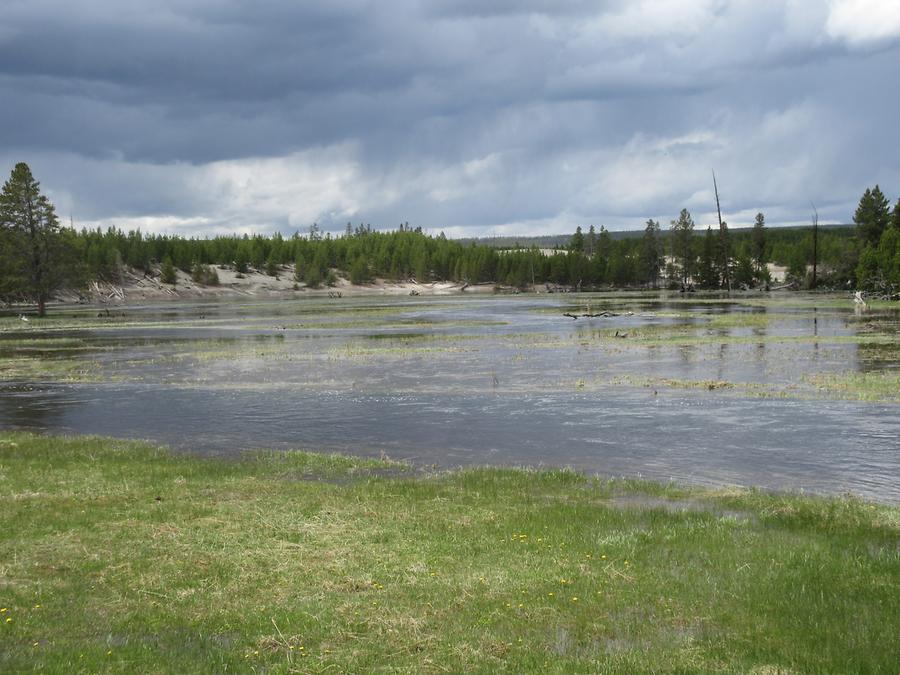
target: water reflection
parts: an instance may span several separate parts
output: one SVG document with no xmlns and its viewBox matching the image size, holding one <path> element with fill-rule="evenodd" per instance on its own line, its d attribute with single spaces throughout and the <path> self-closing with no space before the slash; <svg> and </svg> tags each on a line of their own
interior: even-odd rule
<svg viewBox="0 0 900 675">
<path fill-rule="evenodd" d="M 774 312 L 722 302 L 687 304 L 639 299 L 591 300 L 591 310 L 610 309 L 612 316 L 568 320 L 562 312 L 587 307 L 586 301 L 534 296 L 517 298 L 350 300 L 344 303 L 255 303 L 128 309 L 127 323 L 29 334 L 46 340 L 77 339 L 84 350 L 52 361 L 91 358 L 99 382 L 44 385 L 39 377 L 0 387 L 0 427 L 148 438 L 188 450 L 231 454 L 251 447 L 306 448 L 392 455 L 445 466 L 476 463 L 568 465 L 600 473 L 717 484 L 729 482 L 834 493 L 847 490 L 878 499 L 900 501 L 897 406 L 828 401 L 763 399 L 738 388 L 712 391 L 690 384 L 711 381 L 792 387 L 810 373 L 897 370 L 900 356 L 898 341 L 858 344 L 829 340 L 871 329 L 872 323 L 853 320 L 852 311 L 791 309 Z M 4 353 L 16 353 L 21 335 L 0 333 Z M 883 325 L 898 326 L 898 313 L 878 318 Z M 644 381 L 671 381 L 672 387 L 642 386 Z"/>
<path fill-rule="evenodd" d="M 11 385 L 0 385 L 0 420 L 2 427 L 40 431 L 51 429 L 59 431 L 66 428 L 59 425 L 68 408 L 79 403 L 72 395 L 61 388 L 27 384 L 13 384 Z"/>
<path fill-rule="evenodd" d="M 625 475 L 712 485 L 726 483 L 837 493 L 848 490 L 871 498 L 900 502 L 900 457 L 896 451 L 900 422 L 894 408 L 841 402 L 778 401 L 715 397 L 705 393 L 660 391 L 655 395 L 641 388 L 593 393 L 503 395 L 501 391 L 469 396 L 402 393 L 375 395 L 345 391 L 320 392 L 232 391 L 104 385 L 36 389 L 6 388 L 0 395 L 0 411 L 6 427 L 42 430 L 49 429 L 127 437 L 145 437 L 183 449 L 221 455 L 255 447 L 332 449 L 376 456 L 383 450 L 392 456 L 445 466 L 490 463 L 525 465 L 566 465 L 607 475 Z"/>
</svg>

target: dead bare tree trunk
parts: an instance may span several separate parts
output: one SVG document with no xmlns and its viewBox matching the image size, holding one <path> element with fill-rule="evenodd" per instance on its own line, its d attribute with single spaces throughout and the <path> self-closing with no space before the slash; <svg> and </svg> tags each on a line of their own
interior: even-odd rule
<svg viewBox="0 0 900 675">
<path fill-rule="evenodd" d="M 731 292 L 731 283 L 729 265 L 730 252 L 727 246 L 727 232 L 724 224 L 722 220 L 721 211 L 716 179 L 714 169 L 712 173 L 714 184 L 714 188 L 716 200 L 720 237 L 720 246 L 722 251 L 723 263 L 723 281 L 729 293 Z"/>
<path fill-rule="evenodd" d="M 817 286 L 817 255 L 818 233 L 818 214 L 815 205 L 811 201 L 811 205 L 813 209 L 813 217 L 812 221 L 813 227 L 813 248 L 812 271 L 811 287 L 814 291 Z"/>
</svg>

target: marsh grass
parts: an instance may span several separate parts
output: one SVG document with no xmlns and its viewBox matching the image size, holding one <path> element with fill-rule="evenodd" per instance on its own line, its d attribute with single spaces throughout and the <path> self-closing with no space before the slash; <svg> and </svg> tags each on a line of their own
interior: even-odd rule
<svg viewBox="0 0 900 675">
<path fill-rule="evenodd" d="M 45 354 L 38 354 L 34 355 L 26 353 L 11 357 L 0 357 L 0 381 L 25 380 L 41 382 L 93 382 L 105 379 L 101 374 L 99 363 L 88 360 L 71 358 L 71 354 L 52 357 Z"/>
<path fill-rule="evenodd" d="M 803 376 L 799 382 L 775 383 L 745 382 L 709 379 L 702 380 L 624 375 L 605 381 L 599 380 L 594 383 L 594 389 L 601 389 L 605 386 L 623 385 L 657 389 L 679 389 L 730 392 L 735 395 L 752 397 L 809 400 L 841 400 L 880 403 L 900 403 L 900 373 L 893 371 L 877 371 L 864 373 L 845 372 L 816 374 Z"/>
<path fill-rule="evenodd" d="M 856 400 L 867 401 L 877 401 L 900 402 L 900 371 L 894 370 L 858 372 L 824 373 L 806 376 L 804 379 L 818 390 Z"/>
<path fill-rule="evenodd" d="M 431 475 L 394 463 L 306 453 L 255 453 L 235 462 L 172 455 L 144 444 L 95 438 L 59 438 L 7 433 L 0 435 L 0 671 L 99 672 L 357 672 L 373 670 L 479 672 L 894 672 L 900 653 L 900 510 L 847 498 L 825 499 L 737 490 L 706 491 L 632 481 L 605 481 L 565 470 L 536 471 L 486 468 Z"/>
</svg>

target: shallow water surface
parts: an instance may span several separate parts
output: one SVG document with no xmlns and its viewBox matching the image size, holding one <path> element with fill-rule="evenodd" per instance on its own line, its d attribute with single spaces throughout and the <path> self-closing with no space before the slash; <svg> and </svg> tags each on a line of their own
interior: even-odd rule
<svg viewBox="0 0 900 675">
<path fill-rule="evenodd" d="M 444 467 L 474 464 L 565 465 L 610 476 L 634 476 L 709 485 L 738 484 L 833 494 L 846 491 L 882 501 L 900 502 L 900 406 L 891 389 L 900 363 L 896 311 L 862 318 L 834 297 L 801 302 L 688 300 L 678 297 L 585 295 L 313 300 L 127 308 L 98 319 L 96 312 L 59 315 L 25 329 L 10 322 L 0 325 L 0 360 L 9 371 L 0 382 L 0 427 L 144 438 L 196 453 L 227 454 L 251 448 L 298 448 L 390 456 Z M 607 310 L 610 316 L 569 319 L 562 314 L 596 314 Z"/>
</svg>

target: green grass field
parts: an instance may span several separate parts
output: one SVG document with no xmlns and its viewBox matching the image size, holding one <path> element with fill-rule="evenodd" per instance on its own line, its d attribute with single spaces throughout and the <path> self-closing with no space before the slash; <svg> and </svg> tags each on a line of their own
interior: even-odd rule
<svg viewBox="0 0 900 675">
<path fill-rule="evenodd" d="M 847 673 L 898 672 L 900 642 L 900 508 L 854 500 L 772 495 L 742 490 L 713 491 L 591 478 L 573 472 L 478 469 L 432 475 L 400 464 L 303 453 L 257 453 L 239 461 L 187 458 L 139 443 L 93 438 L 62 438 L 2 432 L 0 444 L 0 672 L 326 672 L 395 671 Z"/>
</svg>

